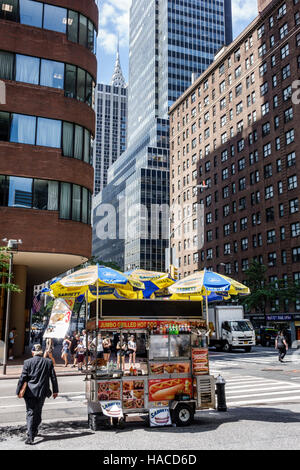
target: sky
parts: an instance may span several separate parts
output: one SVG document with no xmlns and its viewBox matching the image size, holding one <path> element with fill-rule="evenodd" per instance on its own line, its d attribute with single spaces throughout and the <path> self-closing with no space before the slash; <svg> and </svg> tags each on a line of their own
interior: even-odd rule
<svg viewBox="0 0 300 470">
<path fill-rule="evenodd" d="M 129 11 L 132 0 L 98 0 L 99 8 L 99 29 L 97 46 L 98 68 L 98 83 L 104 83 L 109 84 L 113 73 L 116 56 L 117 47 L 119 38 L 120 59 L 124 77 L 128 83 L 128 56 L 129 34 Z M 232 0 L 233 28 L 233 39 L 235 39 L 257 15 L 257 0 Z"/>
</svg>

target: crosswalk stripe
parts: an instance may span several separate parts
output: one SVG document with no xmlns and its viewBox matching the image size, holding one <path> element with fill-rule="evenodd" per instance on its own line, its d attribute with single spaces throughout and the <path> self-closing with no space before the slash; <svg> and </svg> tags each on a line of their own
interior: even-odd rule
<svg viewBox="0 0 300 470">
<path fill-rule="evenodd" d="M 229 385 L 225 388 L 232 390 L 243 389 L 247 390 L 252 389 L 255 387 L 254 389 L 265 387 L 270 388 L 274 387 L 272 386 L 278 387 L 282 386 L 285 387 L 289 387 L 289 385 L 292 389 L 293 387 L 297 388 L 300 387 L 296 384 L 290 383 L 292 384 L 287 384 L 275 381 L 270 381 L 266 382 L 262 382 L 256 383 L 258 382 L 253 382 L 252 384 L 248 384 L 236 385 L 238 384 L 233 385 Z"/>
<path fill-rule="evenodd" d="M 290 394 L 295 393 L 295 389 L 291 390 L 279 391 L 274 392 L 254 394 L 244 395 L 232 395 L 228 401 L 229 402 L 233 399 L 240 398 L 257 397 L 255 396 L 260 397 L 274 395 Z M 298 398 L 300 398 L 300 393 L 299 394 Z M 299 391 L 300 392 L 300 389 Z"/>
<path fill-rule="evenodd" d="M 251 388 L 247 388 L 246 390 L 247 392 L 254 391 L 254 392 L 257 391 L 261 392 L 267 390 L 285 390 L 286 388 L 290 388 L 292 392 L 295 392 L 297 389 L 300 392 L 300 388 L 293 384 L 292 383 L 290 387 L 285 385 L 279 386 L 281 385 L 274 386 L 270 386 L 261 388 L 259 387 Z M 236 393 L 240 390 L 242 392 L 243 390 L 239 387 L 234 388 L 236 389 L 231 389 L 226 391 L 227 396 L 228 395 Z M 300 393 L 299 395 L 300 398 Z"/>
<path fill-rule="evenodd" d="M 278 402 L 289 402 L 292 400 L 298 400 L 299 402 L 300 396 L 298 395 L 296 396 L 287 397 L 275 398 L 269 398 L 271 399 L 266 398 L 261 400 L 257 399 L 258 400 L 251 400 L 232 402 L 231 401 L 230 406 L 235 406 L 239 405 L 240 406 L 244 405 L 261 404 L 266 404 Z"/>
</svg>

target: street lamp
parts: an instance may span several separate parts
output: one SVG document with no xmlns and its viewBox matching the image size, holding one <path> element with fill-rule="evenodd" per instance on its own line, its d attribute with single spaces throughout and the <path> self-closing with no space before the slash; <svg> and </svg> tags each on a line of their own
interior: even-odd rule
<svg viewBox="0 0 300 470">
<path fill-rule="evenodd" d="M 7 361 L 8 352 L 9 332 L 10 311 L 11 295 L 11 289 L 8 285 L 7 296 L 6 310 L 5 331 L 4 347 L 3 368 L 3 375 L 6 375 Z M 10 250 L 9 255 L 9 264 L 8 283 L 10 286 L 12 277 L 13 257 L 13 252 L 18 250 L 18 244 L 22 244 L 22 240 L 14 240 L 5 238 L 1 240 L 7 243 L 7 248 Z"/>
</svg>

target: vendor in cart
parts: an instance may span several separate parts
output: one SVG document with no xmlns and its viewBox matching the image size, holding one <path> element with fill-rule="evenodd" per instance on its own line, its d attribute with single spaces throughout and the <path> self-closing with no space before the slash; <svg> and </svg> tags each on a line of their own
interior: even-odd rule
<svg viewBox="0 0 300 470">
<path fill-rule="evenodd" d="M 122 370 L 125 370 L 125 358 L 127 350 L 128 349 L 127 344 L 123 335 L 122 334 L 122 338 L 120 339 L 119 340 L 116 347 L 117 353 L 117 365 L 118 369 L 121 369 L 120 361 L 121 362 L 122 360 Z"/>
<path fill-rule="evenodd" d="M 137 348 L 135 340 L 135 336 L 131 335 L 128 342 L 128 349 L 127 353 L 129 357 L 129 365 L 133 364 L 133 366 L 135 366 L 136 358 L 136 352 Z"/>
<path fill-rule="evenodd" d="M 103 345 L 103 341 L 101 333 L 99 332 L 97 336 L 92 342 L 93 346 L 98 349 L 97 350 L 96 358 L 98 359 L 102 359 L 103 357 L 103 352 L 104 350 Z"/>
</svg>

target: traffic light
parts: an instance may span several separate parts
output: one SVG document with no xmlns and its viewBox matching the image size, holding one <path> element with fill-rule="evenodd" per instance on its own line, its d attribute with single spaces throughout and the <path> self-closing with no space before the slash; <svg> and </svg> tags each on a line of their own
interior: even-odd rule
<svg viewBox="0 0 300 470">
<path fill-rule="evenodd" d="M 174 265 L 170 265 L 170 274 L 172 278 L 172 279 L 177 280 L 178 278 L 178 267 L 177 269 Z"/>
</svg>

